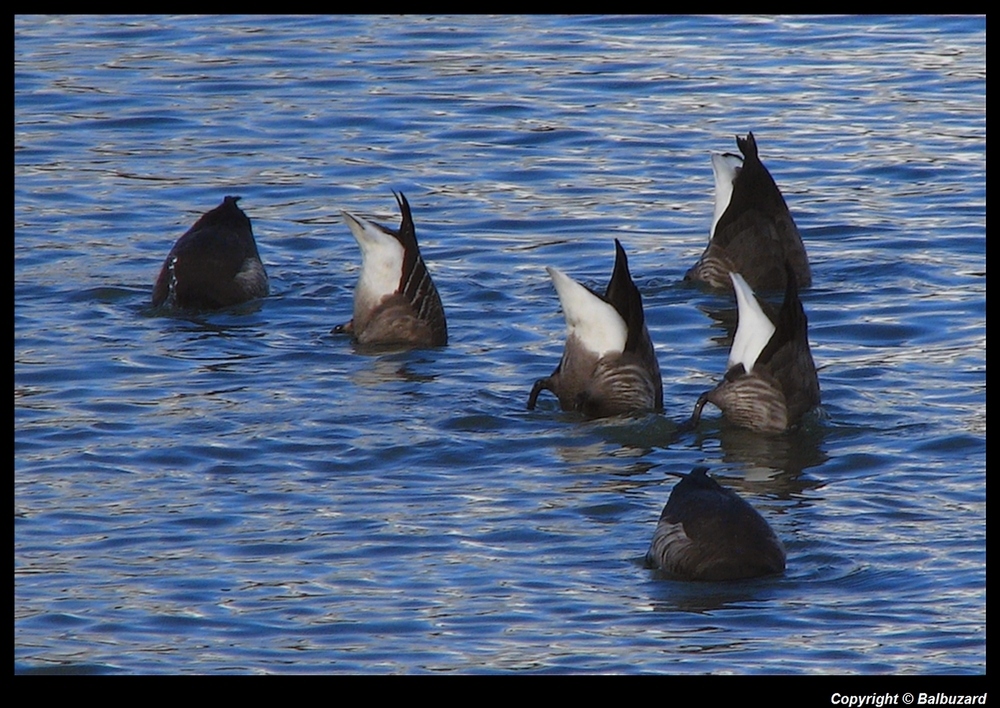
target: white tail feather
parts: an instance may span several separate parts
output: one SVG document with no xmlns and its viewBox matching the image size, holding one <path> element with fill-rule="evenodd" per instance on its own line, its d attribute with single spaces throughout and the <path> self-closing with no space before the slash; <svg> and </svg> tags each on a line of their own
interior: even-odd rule
<svg viewBox="0 0 1000 708">
<path fill-rule="evenodd" d="M 775 331 L 775 326 L 763 311 L 755 297 L 753 291 L 740 274 L 730 273 L 737 299 L 738 309 L 738 322 L 728 361 L 728 368 L 738 363 L 742 363 L 746 372 L 750 373 L 757 359 Z"/>
<path fill-rule="evenodd" d="M 713 153 L 711 157 L 715 183 L 715 207 L 710 237 L 714 237 L 716 226 L 729 205 L 733 191 L 733 183 L 743 163 L 741 157 L 728 153 Z"/>
<path fill-rule="evenodd" d="M 627 324 L 612 305 L 590 291 L 556 268 L 548 267 L 547 270 L 551 277 L 561 303 L 567 326 L 567 335 L 577 337 L 587 349 L 600 356 L 610 352 L 620 353 L 624 351 L 628 335 Z"/>
<path fill-rule="evenodd" d="M 394 293 L 399 289 L 404 259 L 404 247 L 394 236 L 375 224 L 347 212 L 343 212 L 346 221 L 361 250 L 362 258 L 362 267 L 355 293 L 355 302 L 369 303 L 373 306 L 386 296 Z"/>
</svg>

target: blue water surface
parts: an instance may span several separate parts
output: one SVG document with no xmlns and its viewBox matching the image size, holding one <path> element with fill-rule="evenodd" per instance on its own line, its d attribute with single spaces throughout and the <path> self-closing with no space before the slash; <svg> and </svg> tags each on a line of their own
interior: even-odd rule
<svg viewBox="0 0 1000 708">
<path fill-rule="evenodd" d="M 151 673 L 485 673 L 984 674 L 986 669 L 986 226 L 986 22 L 984 17 L 195 17 L 46 17 L 14 18 L 14 264 L 15 290 L 14 659 L 16 672 Z M 728 351 L 723 318 L 732 300 L 681 280 L 706 245 L 714 205 L 710 153 L 736 150 L 734 136 L 751 131 L 803 234 L 815 281 L 802 295 L 822 390 L 823 408 L 796 432 L 770 438 L 735 429 L 710 408 L 696 433 L 678 434 L 677 424 L 724 372 Z M 565 326 L 545 265 L 603 289 L 613 265 L 615 237 L 627 249 L 663 374 L 665 413 L 588 422 L 560 410 L 553 396 L 525 411 L 528 392 L 560 359 Z M 786 574 L 747 582 L 689 583 L 657 577 L 641 561 L 676 477 L 700 463 L 762 511 L 788 548 Z M 340 211 L 398 224 L 393 189 L 407 194 L 423 253 L 448 313 L 450 344 L 437 350 L 365 352 L 329 330 L 348 319 L 361 258 Z M 240 195 L 273 286 L 270 298 L 217 313 L 173 314 L 150 308 L 151 284 L 175 239 L 226 195 Z"/>
</svg>

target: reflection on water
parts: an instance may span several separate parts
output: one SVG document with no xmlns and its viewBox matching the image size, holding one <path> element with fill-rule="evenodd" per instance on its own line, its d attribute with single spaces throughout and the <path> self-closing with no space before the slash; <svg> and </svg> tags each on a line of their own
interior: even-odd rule
<svg viewBox="0 0 1000 708">
<path fill-rule="evenodd" d="M 704 419 L 694 437 L 693 446 L 707 452 L 718 446 L 723 461 L 743 470 L 747 478 L 780 478 L 782 472 L 795 477 L 807 469 L 821 466 L 828 458 L 824 450 L 825 443 L 823 426 L 813 414 L 798 429 L 779 435 L 766 435 L 756 434 L 732 424 L 722 418 Z"/>
<path fill-rule="evenodd" d="M 420 361 L 400 360 L 393 358 L 391 354 L 381 358 L 372 358 L 368 360 L 368 367 L 355 369 L 349 378 L 357 387 L 377 387 L 381 385 L 397 382 L 404 382 L 418 384 L 434 381 L 437 377 L 433 375 L 423 374 L 413 370 L 413 364 L 420 365 Z"/>
</svg>

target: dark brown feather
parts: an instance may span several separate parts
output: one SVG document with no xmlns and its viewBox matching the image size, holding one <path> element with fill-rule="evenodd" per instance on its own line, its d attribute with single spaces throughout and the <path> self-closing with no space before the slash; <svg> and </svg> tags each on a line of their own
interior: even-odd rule
<svg viewBox="0 0 1000 708">
<path fill-rule="evenodd" d="M 693 580 L 736 580 L 780 573 L 785 569 L 786 555 L 783 545 L 766 521 L 752 506 L 732 490 L 724 488 L 706 474 L 707 470 L 701 466 L 683 477 L 674 488 L 662 512 L 646 558 L 648 564 L 682 578 Z"/>
<path fill-rule="evenodd" d="M 646 410 L 663 411 L 662 378 L 655 351 L 645 324 L 641 295 L 630 274 L 625 251 L 616 238 L 616 259 L 614 269 L 603 299 L 612 305 L 626 323 L 627 333 L 625 348 L 621 353 L 610 353 L 600 357 L 587 349 L 581 342 L 571 335 L 566 341 L 562 358 L 551 375 L 536 381 L 529 396 L 527 409 L 534 410 L 540 391 L 549 390 L 556 395 L 563 410 L 580 412 L 590 418 L 600 418 Z"/>
<path fill-rule="evenodd" d="M 682 427 L 687 430 L 696 426 L 706 401 L 718 407 L 729 421 L 747 429 L 765 433 L 780 433 L 799 424 L 804 415 L 820 404 L 820 388 L 815 365 L 808 342 L 807 319 L 799 297 L 795 274 L 789 266 L 786 272 L 786 291 L 781 308 L 775 316 L 771 307 L 763 308 L 775 325 L 775 331 L 753 365 L 751 373 L 747 373 L 742 363 L 731 367 L 717 386 L 700 397 L 690 418 Z"/>
<path fill-rule="evenodd" d="M 269 283 L 258 253 L 249 218 L 237 205 L 238 197 L 227 196 L 219 206 L 203 215 L 173 246 L 162 267 L 152 292 L 152 305 L 157 306 L 168 303 L 181 308 L 204 309 L 216 309 L 267 296 L 269 289 Z"/>
<path fill-rule="evenodd" d="M 786 281 L 786 263 L 790 264 L 800 287 L 811 287 L 811 274 L 807 257 L 800 233 L 774 180 L 759 158 L 754 136 L 750 132 L 746 139 L 736 136 L 737 144 L 744 157 L 742 166 L 735 177 L 729 204 L 716 225 L 713 237 L 698 263 L 686 273 L 685 279 L 698 280 L 716 288 L 731 289 L 732 285 L 728 277 L 728 272 L 739 272 L 754 290 L 758 292 L 783 289 Z"/>
</svg>

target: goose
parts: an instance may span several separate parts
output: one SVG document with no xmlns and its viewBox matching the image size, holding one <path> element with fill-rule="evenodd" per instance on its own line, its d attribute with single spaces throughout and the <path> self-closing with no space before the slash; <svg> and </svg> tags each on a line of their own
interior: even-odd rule
<svg viewBox="0 0 1000 708">
<path fill-rule="evenodd" d="M 361 251 L 362 259 L 361 272 L 354 292 L 353 319 L 334 328 L 333 333 L 349 333 L 361 345 L 394 345 L 423 348 L 447 345 L 447 327 L 444 310 L 438 293 L 419 251 L 411 209 L 404 195 L 393 192 L 402 214 L 400 229 L 393 230 L 345 211 L 343 215 Z"/>
<path fill-rule="evenodd" d="M 810 266 L 800 234 L 777 185 L 759 158 L 756 141 L 752 132 L 745 138 L 735 137 L 742 157 L 729 153 L 712 155 L 715 184 L 715 207 L 709 244 L 697 264 L 687 271 L 684 279 L 703 282 L 714 288 L 731 288 L 728 272 L 738 272 L 757 292 L 784 289 L 786 282 L 786 270 L 783 264 L 790 263 L 800 288 L 811 287 Z"/>
<path fill-rule="evenodd" d="M 239 196 L 226 196 L 220 205 L 201 216 L 193 226 L 177 240 L 165 260 L 152 291 L 152 306 L 157 307 L 166 303 L 180 308 L 203 309 L 216 309 L 267 296 L 269 292 L 269 282 L 254 239 L 250 220 L 237 205 Z"/>
<path fill-rule="evenodd" d="M 697 467 L 689 474 L 670 472 L 681 479 L 674 487 L 660 517 L 646 556 L 647 565 L 683 579 L 707 581 L 736 580 L 783 573 L 786 566 L 786 554 L 783 544 L 766 521 L 751 505 L 732 490 L 723 487 L 707 474 L 707 467 Z"/>
<path fill-rule="evenodd" d="M 719 408 L 727 419 L 744 428 L 763 433 L 779 433 L 798 425 L 803 415 L 820 404 L 820 390 L 817 373 L 808 343 L 807 320 L 798 293 L 795 273 L 788 267 L 785 294 L 781 309 L 773 319 L 766 314 L 748 284 L 740 274 L 731 272 L 730 277 L 737 297 L 738 321 L 723 381 L 712 390 L 700 396 L 690 419 L 681 429 L 691 429 L 698 424 L 704 403 L 711 403 Z"/>
<path fill-rule="evenodd" d="M 604 295 L 599 295 L 555 268 L 547 268 L 561 303 L 567 327 L 567 337 L 561 361 L 551 375 L 536 381 L 530 393 L 527 408 L 533 410 L 541 390 L 549 390 L 558 397 L 562 411 L 578 411 L 591 418 L 607 417 L 637 411 L 663 411 L 662 379 L 656 355 L 645 323 L 641 296 L 629 272 L 626 253 L 616 238 L 616 255 L 613 273 Z"/>
</svg>

